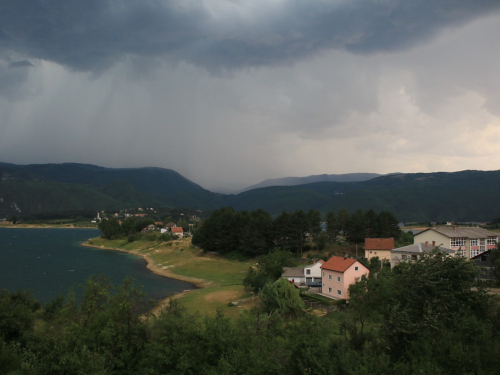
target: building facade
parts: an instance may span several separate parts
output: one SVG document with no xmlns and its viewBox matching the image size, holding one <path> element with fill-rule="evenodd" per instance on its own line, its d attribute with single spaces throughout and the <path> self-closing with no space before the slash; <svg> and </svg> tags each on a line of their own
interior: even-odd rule
<svg viewBox="0 0 500 375">
<path fill-rule="evenodd" d="M 369 269 L 355 259 L 342 257 L 333 256 L 321 266 L 322 274 L 322 279 L 321 294 L 334 299 L 349 299 L 348 289 L 350 285 L 355 283 L 355 281 L 363 276 L 369 274 Z"/>
<path fill-rule="evenodd" d="M 457 255 L 463 256 L 469 259 L 474 257 L 488 250 L 495 248 L 498 240 L 498 234 L 478 227 L 462 227 L 452 226 L 454 227 L 429 228 L 419 233 L 414 236 L 414 243 L 428 242 L 434 246 L 438 246 L 447 248 L 457 251 Z"/>
<path fill-rule="evenodd" d="M 378 257 L 380 261 L 385 260 L 390 261 L 391 257 L 391 250 L 395 248 L 395 242 L 393 238 L 365 238 L 365 257 L 369 260 L 374 257 Z"/>
<path fill-rule="evenodd" d="M 391 268 L 402 262 L 412 261 L 418 260 L 419 256 L 425 253 L 430 253 L 437 247 L 428 242 L 409 245 L 391 250 Z M 440 251 L 452 256 L 456 255 L 457 251 L 440 246 L 436 248 Z"/>
</svg>

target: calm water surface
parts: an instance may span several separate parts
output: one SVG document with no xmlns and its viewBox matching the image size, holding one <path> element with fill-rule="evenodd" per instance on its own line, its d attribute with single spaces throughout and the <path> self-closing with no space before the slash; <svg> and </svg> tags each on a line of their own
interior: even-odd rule
<svg viewBox="0 0 500 375">
<path fill-rule="evenodd" d="M 97 237 L 100 233 L 95 229 L 46 229 L 0 228 L 0 289 L 6 289 L 11 291 L 24 290 L 31 290 L 36 298 L 41 302 L 46 303 L 60 295 L 66 295 L 71 287 L 83 284 L 90 275 L 101 274 L 111 277 L 114 285 L 119 285 L 128 275 L 136 280 L 136 285 L 142 285 L 147 298 L 161 299 L 186 289 L 194 289 L 192 284 L 156 275 L 146 268 L 146 262 L 138 256 L 117 251 L 96 249 L 79 246 L 81 243 L 90 238 Z M 78 297 L 82 297 L 80 288 L 75 288 Z"/>
</svg>

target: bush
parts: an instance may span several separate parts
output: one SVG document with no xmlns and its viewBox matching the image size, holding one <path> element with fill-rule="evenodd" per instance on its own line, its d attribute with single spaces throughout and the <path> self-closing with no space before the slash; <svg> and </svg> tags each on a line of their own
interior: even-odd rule
<svg viewBox="0 0 500 375">
<path fill-rule="evenodd" d="M 153 232 L 151 233 L 147 233 L 144 237 L 145 240 L 148 241 L 152 242 L 157 240 L 157 234 Z"/>
<path fill-rule="evenodd" d="M 276 312 L 283 315 L 302 313 L 305 309 L 305 305 L 302 299 L 301 299 L 299 290 L 294 285 L 284 278 L 281 278 L 273 283 L 269 283 L 265 285 L 260 293 L 260 297 L 267 312 Z"/>
</svg>

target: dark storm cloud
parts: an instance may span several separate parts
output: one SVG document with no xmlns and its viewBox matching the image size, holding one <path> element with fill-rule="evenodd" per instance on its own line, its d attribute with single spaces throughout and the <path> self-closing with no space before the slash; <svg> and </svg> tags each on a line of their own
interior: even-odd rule
<svg viewBox="0 0 500 375">
<path fill-rule="evenodd" d="M 210 70 L 229 69 L 285 63 L 309 56 L 322 50 L 334 48 L 361 53 L 396 50 L 409 47 L 432 36 L 445 27 L 458 25 L 499 10 L 500 0 L 419 0 L 405 1 L 391 0 L 313 1 L 294 0 L 279 2 L 260 2 L 261 7 L 249 9 L 248 2 L 224 2 L 137 0 L 114 1 L 110 0 L 2 0 L 0 4 L 0 47 L 2 51 L 13 52 L 24 57 L 48 60 L 82 71 L 102 71 L 128 56 L 151 57 L 162 57 L 172 61 L 187 61 Z M 216 12 L 225 6 L 223 17 Z"/>
</svg>

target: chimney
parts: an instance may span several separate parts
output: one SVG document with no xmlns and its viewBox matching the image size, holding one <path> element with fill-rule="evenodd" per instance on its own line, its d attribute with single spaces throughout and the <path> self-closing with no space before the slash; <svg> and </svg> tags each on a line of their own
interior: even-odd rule
<svg viewBox="0 0 500 375">
<path fill-rule="evenodd" d="M 432 241 L 432 245 L 435 246 L 435 241 Z"/>
<path fill-rule="evenodd" d="M 348 255 L 347 252 L 344 252 L 344 259 L 347 259 Z"/>
</svg>

